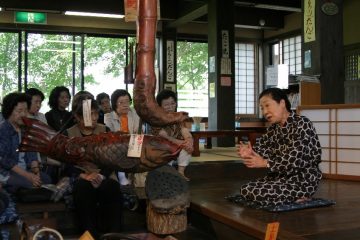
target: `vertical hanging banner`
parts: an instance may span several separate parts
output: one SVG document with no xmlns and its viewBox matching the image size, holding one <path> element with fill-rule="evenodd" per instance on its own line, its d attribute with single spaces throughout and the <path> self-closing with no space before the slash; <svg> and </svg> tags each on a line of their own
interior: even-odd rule
<svg viewBox="0 0 360 240">
<path fill-rule="evenodd" d="M 358 59 L 357 69 L 358 67 L 357 71 L 358 75 L 357 73 L 357 78 L 360 79 L 360 57 L 359 55 L 357 61 Z"/>
<path fill-rule="evenodd" d="M 223 30 L 221 31 L 222 37 L 222 57 L 224 58 L 228 58 L 229 56 L 229 32 L 227 30 Z"/>
<path fill-rule="evenodd" d="M 168 40 L 166 44 L 166 73 L 167 71 L 166 80 L 168 82 L 174 82 L 174 45 L 174 41 L 172 41 Z"/>
<path fill-rule="evenodd" d="M 316 40 L 315 33 L 315 0 L 305 0 L 304 3 L 304 43 L 314 41 Z"/>
<path fill-rule="evenodd" d="M 137 0 L 124 0 L 125 20 L 127 22 L 136 21 L 137 19 Z"/>
<path fill-rule="evenodd" d="M 220 74 L 230 75 L 231 73 L 231 60 L 229 57 L 230 53 L 229 36 L 229 31 L 227 30 L 223 30 L 221 31 L 222 47 L 221 68 Z"/>
</svg>

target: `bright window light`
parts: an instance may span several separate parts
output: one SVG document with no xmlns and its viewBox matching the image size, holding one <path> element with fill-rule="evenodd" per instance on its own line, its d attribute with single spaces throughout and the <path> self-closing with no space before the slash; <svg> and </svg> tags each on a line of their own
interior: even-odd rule
<svg viewBox="0 0 360 240">
<path fill-rule="evenodd" d="M 97 13 L 83 12 L 67 11 L 66 10 L 65 15 L 80 16 L 98 17 L 111 18 L 124 18 L 124 15 L 118 14 L 109 14 Z"/>
</svg>

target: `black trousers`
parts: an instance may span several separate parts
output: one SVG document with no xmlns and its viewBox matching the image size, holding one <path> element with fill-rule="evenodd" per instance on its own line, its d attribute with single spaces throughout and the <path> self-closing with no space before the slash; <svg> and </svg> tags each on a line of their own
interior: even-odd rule
<svg viewBox="0 0 360 240">
<path fill-rule="evenodd" d="M 78 224 L 81 231 L 83 232 L 87 230 L 97 239 L 102 233 L 115 232 L 121 232 L 122 216 L 122 209 L 123 201 L 119 183 L 112 179 L 107 179 L 103 180 L 98 188 L 94 188 L 89 181 L 82 179 L 75 180 L 73 191 L 74 205 Z"/>
</svg>

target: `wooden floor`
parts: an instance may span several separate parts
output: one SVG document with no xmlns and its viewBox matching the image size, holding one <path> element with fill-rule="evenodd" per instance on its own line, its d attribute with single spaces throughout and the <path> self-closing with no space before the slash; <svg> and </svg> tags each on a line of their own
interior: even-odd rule
<svg viewBox="0 0 360 240">
<path fill-rule="evenodd" d="M 240 186 L 245 180 L 232 177 L 228 178 L 198 179 L 191 180 L 191 191 L 192 211 L 199 213 L 225 225 L 233 230 L 235 229 L 249 236 L 241 239 L 264 239 L 267 222 L 280 221 L 280 228 L 278 239 L 322 239 L 326 240 L 339 239 L 360 239 L 360 182 L 356 182 L 333 180 L 323 180 L 317 193 L 315 196 L 334 200 L 338 203 L 334 206 L 293 211 L 292 212 L 272 213 L 263 210 L 259 210 L 241 207 L 224 199 L 226 195 L 237 193 Z M 233 235 L 216 236 L 218 231 L 208 228 L 207 231 L 211 231 L 215 239 L 240 239 Z"/>
<path fill-rule="evenodd" d="M 315 196 L 336 201 L 336 205 L 328 207 L 293 211 L 292 212 L 274 213 L 239 206 L 224 199 L 227 195 L 238 193 L 240 186 L 245 182 L 265 174 L 267 170 L 261 169 L 247 169 L 233 154 L 233 149 L 229 151 L 222 150 L 214 152 L 221 161 L 207 161 L 203 159 L 191 162 L 185 171 L 190 180 L 191 205 L 188 212 L 189 227 L 187 231 L 172 235 L 179 240 L 231 240 L 264 239 L 267 223 L 276 221 L 280 222 L 280 228 L 278 239 L 302 240 L 306 239 L 313 240 L 333 240 L 338 239 L 345 240 L 360 239 L 360 182 L 332 180 L 322 180 L 320 187 Z M 124 232 L 146 232 L 145 207 L 140 207 L 136 212 L 124 211 Z M 71 222 L 57 217 L 58 224 L 63 225 L 61 229 L 66 229 Z M 65 239 L 76 239 L 79 237 L 71 238 L 63 231 Z M 70 219 L 67 215 L 63 219 Z M 201 156 L 206 157 L 206 153 Z"/>
</svg>

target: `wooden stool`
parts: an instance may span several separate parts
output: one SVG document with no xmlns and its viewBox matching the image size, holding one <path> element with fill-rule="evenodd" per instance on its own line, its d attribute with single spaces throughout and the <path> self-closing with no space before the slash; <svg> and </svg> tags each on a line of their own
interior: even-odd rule
<svg viewBox="0 0 360 240">
<path fill-rule="evenodd" d="M 186 230 L 187 226 L 187 217 L 186 208 L 184 209 L 180 209 L 174 213 L 159 213 L 153 208 L 152 204 L 148 202 L 147 207 L 147 227 L 149 231 L 154 233 L 157 234 L 171 234 L 181 232 Z"/>
</svg>

